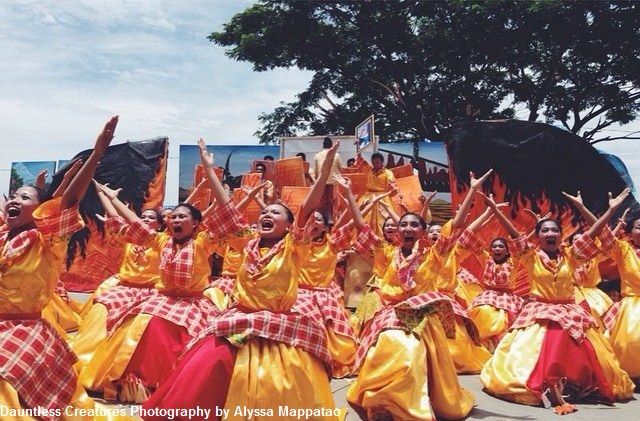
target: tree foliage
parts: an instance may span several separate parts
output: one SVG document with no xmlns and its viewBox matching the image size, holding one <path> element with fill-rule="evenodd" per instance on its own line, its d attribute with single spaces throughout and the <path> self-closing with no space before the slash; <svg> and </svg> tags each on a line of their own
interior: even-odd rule
<svg viewBox="0 0 640 421">
<path fill-rule="evenodd" d="M 634 2 L 510 1 L 462 1 L 430 2 L 402 0 L 394 1 L 352 2 L 263 0 L 233 17 L 221 30 L 208 36 L 211 41 L 227 48 L 226 54 L 233 59 L 252 63 L 254 71 L 267 71 L 276 68 L 296 68 L 314 72 L 309 86 L 290 103 L 283 103 L 271 113 L 260 115 L 261 128 L 256 133 L 265 144 L 281 136 L 299 134 L 350 133 L 358 123 L 372 113 L 376 113 L 376 132 L 385 139 L 416 138 L 438 138 L 443 129 L 458 121 L 517 117 L 561 125 L 590 142 L 631 136 L 597 136 L 602 130 L 616 123 L 625 124 L 635 119 L 640 108 L 640 5 Z"/>
</svg>

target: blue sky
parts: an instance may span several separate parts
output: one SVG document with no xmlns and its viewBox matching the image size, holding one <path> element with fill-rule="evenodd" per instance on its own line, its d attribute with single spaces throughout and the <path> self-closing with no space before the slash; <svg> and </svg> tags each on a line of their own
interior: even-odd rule
<svg viewBox="0 0 640 421">
<path fill-rule="evenodd" d="M 121 120 L 114 143 L 168 135 L 171 143 L 167 192 L 168 203 L 173 203 L 178 195 L 178 144 L 194 143 L 201 135 L 211 144 L 251 144 L 257 142 L 253 135 L 258 126 L 258 114 L 272 111 L 280 101 L 290 101 L 306 87 L 311 74 L 295 70 L 277 70 L 260 73 L 253 72 L 250 64 L 227 59 L 222 48 L 215 46 L 206 39 L 207 35 L 250 5 L 252 1 L 169 1 L 163 0 L 145 1 L 101 0 L 79 1 L 41 1 L 0 1 L 0 120 L 0 191 L 8 188 L 11 162 L 67 159 L 84 149 L 91 147 L 97 131 L 110 115 L 121 114 Z M 640 179 L 640 140 L 601 145 L 603 149 L 617 154 L 627 164 L 637 184 Z M 640 126 L 637 122 L 621 128 L 636 131 Z"/>
</svg>

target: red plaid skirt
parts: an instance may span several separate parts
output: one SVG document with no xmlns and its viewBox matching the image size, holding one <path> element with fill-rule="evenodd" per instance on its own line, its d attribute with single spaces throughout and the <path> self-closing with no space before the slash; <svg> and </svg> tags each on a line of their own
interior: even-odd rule
<svg viewBox="0 0 640 421">
<path fill-rule="evenodd" d="M 330 366 L 332 361 L 329 353 L 324 329 L 319 323 L 306 315 L 294 312 L 290 313 L 276 313 L 265 310 L 247 313 L 235 307 L 225 311 L 217 317 L 211 319 L 207 328 L 201 332 L 199 338 L 193 341 L 187 348 L 191 348 L 200 340 L 209 335 L 231 338 L 236 342 L 243 342 L 257 336 L 286 344 L 304 350 Z M 305 305 L 311 302 L 305 300 L 305 304 L 291 309 L 297 311 L 308 307 Z"/>
<path fill-rule="evenodd" d="M 602 317 L 602 321 L 607 331 L 611 331 L 614 327 L 615 324 L 618 318 L 620 313 L 621 303 L 623 301 L 618 301 L 613 304 L 609 309 Z"/>
<path fill-rule="evenodd" d="M 99 297 L 114 297 L 107 302 L 112 307 L 107 307 L 109 311 L 107 318 L 107 331 L 110 336 L 128 317 L 140 314 L 148 314 L 165 320 L 185 328 L 191 337 L 197 337 L 202 330 L 206 327 L 208 318 L 216 315 L 220 312 L 211 301 L 202 295 L 192 296 L 175 296 L 161 293 L 156 290 L 147 291 L 143 288 L 129 288 L 130 291 L 121 290 L 113 292 L 116 287 L 105 292 Z M 104 303 L 102 298 L 96 302 Z"/>
<path fill-rule="evenodd" d="M 390 305 L 382 307 L 365 325 L 362 332 L 362 338 L 356 354 L 355 369 L 359 368 L 364 360 L 369 349 L 377 340 L 380 333 L 385 330 L 402 330 L 411 332 L 412 328 L 407 325 L 407 319 L 412 318 L 414 322 L 418 322 L 425 317 L 427 312 L 436 312 L 440 315 L 451 315 L 452 311 L 451 305 L 455 302 L 445 295 L 439 292 L 429 292 L 412 297 L 395 305 Z M 448 324 L 443 323 L 443 327 L 448 337 L 454 337 L 455 333 L 455 321 L 452 320 L 452 324 Z"/>
<path fill-rule="evenodd" d="M 534 324 L 539 320 L 548 320 L 556 322 L 561 326 L 563 330 L 578 342 L 582 342 L 585 330 L 595 326 L 596 322 L 591 315 L 589 310 L 578 304 L 566 303 L 550 303 L 538 301 L 530 301 L 524 305 L 520 313 L 510 328 L 510 330 L 525 328 Z"/>
<path fill-rule="evenodd" d="M 72 366 L 76 361 L 76 357 L 48 322 L 43 319 L 21 320 L 0 320 L 0 376 L 11 384 L 16 390 L 28 408 L 38 407 L 52 411 L 56 409 L 63 409 L 70 403 L 76 388 L 77 378 Z M 54 420 L 56 417 L 41 417 L 45 420 Z"/>
<path fill-rule="evenodd" d="M 473 301 L 471 307 L 477 307 L 483 305 L 487 305 L 507 311 L 510 322 L 515 319 L 522 308 L 524 304 L 524 300 L 520 297 L 511 292 L 488 289 L 478 295 Z"/>
</svg>

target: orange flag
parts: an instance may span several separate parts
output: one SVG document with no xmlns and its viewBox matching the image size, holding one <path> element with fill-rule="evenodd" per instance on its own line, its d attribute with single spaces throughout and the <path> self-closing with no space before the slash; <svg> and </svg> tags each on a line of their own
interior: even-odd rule
<svg viewBox="0 0 640 421">
<path fill-rule="evenodd" d="M 281 196 L 281 200 L 291 211 L 296 216 L 302 204 L 309 192 L 311 188 L 309 187 L 304 187 L 286 186 L 282 188 Z"/>
</svg>

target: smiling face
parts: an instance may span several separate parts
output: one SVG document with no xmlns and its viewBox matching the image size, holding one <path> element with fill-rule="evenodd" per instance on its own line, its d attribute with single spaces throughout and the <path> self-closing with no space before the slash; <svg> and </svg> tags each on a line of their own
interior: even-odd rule
<svg viewBox="0 0 640 421">
<path fill-rule="evenodd" d="M 287 210 L 282 204 L 270 204 L 261 213 L 258 220 L 258 232 L 261 237 L 265 239 L 282 239 L 286 234 L 288 229 L 291 224 Z"/>
<path fill-rule="evenodd" d="M 156 211 L 149 209 L 142 211 L 141 218 L 141 220 L 148 226 L 155 231 L 159 230 L 160 225 L 160 221 L 158 219 L 158 214 Z"/>
<path fill-rule="evenodd" d="M 183 206 L 179 206 L 174 209 L 171 215 L 171 230 L 173 238 L 178 241 L 184 240 L 192 236 L 199 223 L 200 222 L 193 218 L 191 211 L 189 208 Z"/>
<path fill-rule="evenodd" d="M 423 235 L 425 230 L 423 224 L 417 216 L 409 213 L 401 218 L 398 229 L 400 236 L 400 240 L 404 249 L 412 249 L 416 241 L 418 241 Z"/>
<path fill-rule="evenodd" d="M 394 236 L 398 231 L 398 227 L 394 220 L 391 218 L 387 218 L 384 223 L 383 226 L 383 233 L 386 240 L 386 241 L 391 242 L 394 240 Z"/>
<path fill-rule="evenodd" d="M 506 242 L 502 239 L 495 239 L 491 244 L 491 256 L 496 263 L 502 263 L 507 259 L 508 255 L 508 248 Z"/>
<path fill-rule="evenodd" d="M 551 220 L 547 220 L 541 224 L 539 229 L 536 234 L 540 245 L 540 248 L 546 252 L 554 253 L 558 251 L 560 246 L 561 240 L 561 231 L 557 223 Z"/>
<path fill-rule="evenodd" d="M 28 225 L 33 224 L 34 220 L 33 215 L 33 211 L 40 205 L 39 195 L 36 189 L 30 186 L 23 186 L 19 188 L 11 195 L 6 203 L 4 211 L 7 225 L 10 230 L 18 229 Z"/>
</svg>

